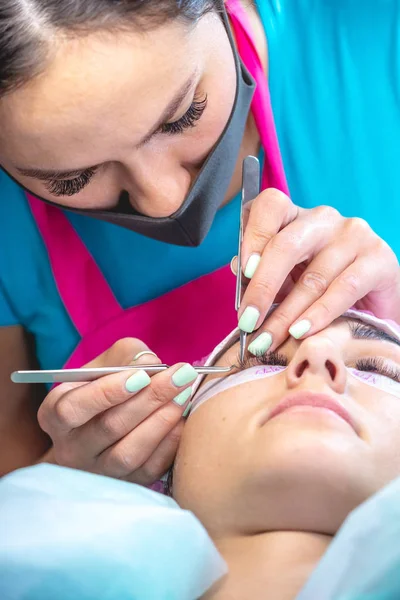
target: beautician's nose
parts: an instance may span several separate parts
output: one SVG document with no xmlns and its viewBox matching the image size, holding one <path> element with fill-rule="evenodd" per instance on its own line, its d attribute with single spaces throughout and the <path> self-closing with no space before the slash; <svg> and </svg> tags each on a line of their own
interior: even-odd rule
<svg viewBox="0 0 400 600">
<path fill-rule="evenodd" d="M 194 175 L 185 168 L 170 161 L 159 159 L 156 164 L 152 163 L 146 164 L 143 160 L 137 162 L 132 169 L 125 169 L 125 191 L 129 196 L 130 202 L 134 208 L 143 214 L 152 217 L 167 217 L 177 211 L 183 203 L 190 189 Z"/>
<path fill-rule="evenodd" d="M 322 381 L 337 393 L 343 393 L 346 385 L 346 370 L 345 365 L 338 348 L 333 342 L 323 334 L 317 334 L 301 342 L 298 347 L 286 370 L 286 374 L 288 387 L 292 388 L 309 383 L 311 379 Z"/>
</svg>

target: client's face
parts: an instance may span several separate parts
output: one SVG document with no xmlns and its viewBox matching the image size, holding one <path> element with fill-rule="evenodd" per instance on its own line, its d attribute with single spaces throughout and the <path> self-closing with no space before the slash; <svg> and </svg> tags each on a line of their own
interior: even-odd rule
<svg viewBox="0 0 400 600">
<path fill-rule="evenodd" d="M 352 509 L 400 473 L 400 393 L 392 379 L 400 381 L 400 347 L 392 341 L 380 339 L 380 333 L 372 327 L 341 319 L 322 332 L 302 341 L 288 340 L 275 355 L 249 358 L 239 369 L 247 369 L 258 364 L 283 366 L 271 376 L 259 377 L 253 368 L 254 379 L 222 391 L 199 406 L 189 418 L 185 427 L 174 471 L 174 496 L 182 507 L 193 511 L 214 536 L 290 529 L 333 534 Z M 223 365 L 238 364 L 238 343 L 235 343 L 217 363 Z M 361 378 L 368 371 L 383 374 L 374 387 Z M 266 365 L 257 371 L 269 370 Z"/>
</svg>

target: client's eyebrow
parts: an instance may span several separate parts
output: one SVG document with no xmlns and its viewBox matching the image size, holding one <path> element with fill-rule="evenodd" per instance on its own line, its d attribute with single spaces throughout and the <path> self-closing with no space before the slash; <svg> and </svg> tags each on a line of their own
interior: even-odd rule
<svg viewBox="0 0 400 600">
<path fill-rule="evenodd" d="M 367 340 L 365 339 L 380 341 L 387 341 L 392 343 L 400 347 L 400 341 L 394 337 L 387 333 L 373 326 L 355 322 L 349 321 L 348 322 L 352 338 L 356 340 Z"/>
</svg>

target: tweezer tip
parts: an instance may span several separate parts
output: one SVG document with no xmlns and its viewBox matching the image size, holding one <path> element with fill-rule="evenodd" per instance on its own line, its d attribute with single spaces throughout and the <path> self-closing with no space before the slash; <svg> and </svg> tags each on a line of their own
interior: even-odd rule
<svg viewBox="0 0 400 600">
<path fill-rule="evenodd" d="M 242 331 L 240 331 L 240 361 L 243 362 L 245 354 L 246 349 L 246 345 L 247 333 Z"/>
</svg>

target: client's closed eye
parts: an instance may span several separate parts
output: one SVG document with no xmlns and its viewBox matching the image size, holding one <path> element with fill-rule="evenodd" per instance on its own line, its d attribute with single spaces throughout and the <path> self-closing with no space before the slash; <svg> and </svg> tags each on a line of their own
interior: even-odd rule
<svg viewBox="0 0 400 600">
<path fill-rule="evenodd" d="M 286 356 L 281 353 L 275 352 L 270 352 L 272 353 L 255 356 L 249 354 L 245 355 L 245 356 L 242 362 L 238 354 L 237 362 L 239 369 L 242 370 L 250 368 L 254 366 L 262 365 L 275 366 L 287 367 L 289 362 Z"/>
<path fill-rule="evenodd" d="M 400 369 L 388 363 L 381 358 L 377 357 L 367 358 L 359 359 L 356 363 L 356 369 L 360 371 L 364 371 L 374 373 L 376 373 L 389 378 L 400 384 Z"/>
</svg>

